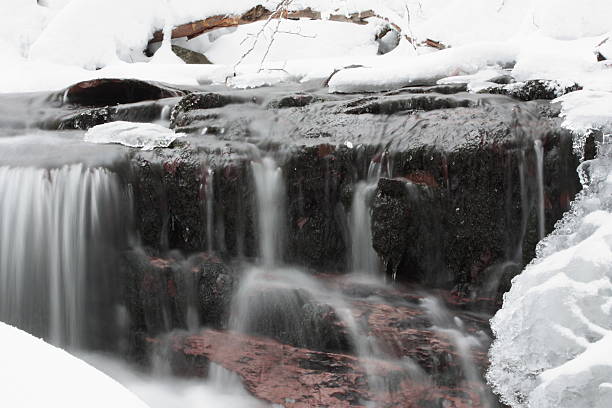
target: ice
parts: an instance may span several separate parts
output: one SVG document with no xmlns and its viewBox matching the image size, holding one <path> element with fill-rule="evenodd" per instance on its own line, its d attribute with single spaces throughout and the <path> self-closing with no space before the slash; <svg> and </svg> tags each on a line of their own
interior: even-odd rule
<svg viewBox="0 0 612 408">
<path fill-rule="evenodd" d="M 0 383 L 2 387 L 0 398 L 0 406 L 18 408 L 22 407 L 75 408 L 87 407 L 96 408 L 121 407 L 140 408 L 149 408 L 144 402 L 114 380 L 91 366 L 64 351 L 9 325 L 0 322 L 0 336 L 2 343 L 0 350 Z"/>
<path fill-rule="evenodd" d="M 558 223 L 554 232 L 539 244 L 537 258 L 519 275 L 513 280 L 511 289 L 504 297 L 503 307 L 491 321 L 495 339 L 490 351 L 491 366 L 487 375 L 489 381 L 505 403 L 513 407 L 604 408 L 612 405 L 612 396 L 608 385 L 612 376 L 612 250 L 612 148 L 607 136 L 601 145 L 598 159 L 582 163 L 579 171 L 584 174 L 583 180 L 588 183 L 563 219 Z M 570 108 L 574 106 L 570 103 L 564 107 L 566 116 L 579 115 Z M 579 94 L 566 100 L 584 97 Z"/>
<path fill-rule="evenodd" d="M 159 125 L 148 123 L 137 123 L 121 121 L 117 121 L 96 126 L 88 130 L 83 138 L 87 142 L 102 144 L 110 144 L 115 143 L 130 147 L 140 148 L 143 150 L 151 150 L 155 148 L 163 148 L 168 147 L 179 137 L 183 135 L 165 127 Z"/>
</svg>

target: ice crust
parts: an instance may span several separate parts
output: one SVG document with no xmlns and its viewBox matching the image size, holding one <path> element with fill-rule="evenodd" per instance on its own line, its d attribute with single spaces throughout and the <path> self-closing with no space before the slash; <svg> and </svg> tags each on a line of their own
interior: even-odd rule
<svg viewBox="0 0 612 408">
<path fill-rule="evenodd" d="M 102 144 L 119 144 L 130 147 L 139 148 L 143 150 L 152 150 L 155 148 L 162 148 L 169 147 L 181 134 L 160 125 L 149 123 L 137 123 L 121 121 L 117 121 L 95 126 L 87 131 L 83 139 L 88 142 Z"/>
</svg>

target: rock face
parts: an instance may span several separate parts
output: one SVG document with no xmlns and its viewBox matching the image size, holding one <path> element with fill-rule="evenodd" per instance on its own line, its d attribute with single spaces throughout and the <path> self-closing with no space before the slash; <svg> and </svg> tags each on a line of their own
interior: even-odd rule
<svg viewBox="0 0 612 408">
<path fill-rule="evenodd" d="M 538 236 L 538 207 L 544 205 L 546 231 L 550 231 L 580 187 L 576 175 L 577 158 L 573 155 L 571 135 L 558 128 L 558 118 L 540 115 L 541 111 L 552 111 L 542 102 L 521 102 L 502 96 L 485 96 L 462 93 L 459 85 L 404 89 L 372 97 L 327 96 L 316 92 L 293 94 L 260 91 L 193 94 L 182 99 L 173 110 L 171 121 L 176 130 L 192 132 L 185 145 L 171 151 L 135 156 L 132 175 L 139 226 L 145 245 L 156 248 L 195 251 L 212 245 L 224 258 L 257 256 L 251 161 L 272 154 L 282 168 L 287 196 L 287 249 L 284 260 L 322 271 L 345 270 L 350 246 L 348 219 L 354 182 L 368 178 L 368 168 L 376 168 L 381 179 L 372 204 L 373 246 L 382 260 L 387 274 L 398 280 L 452 288 L 466 293 L 487 287 L 479 296 L 494 296 L 504 290 L 510 279 L 533 255 Z M 538 198 L 536 139 L 540 139 L 543 147 L 543 203 Z M 212 183 L 214 196 L 205 198 L 205 184 Z M 213 228 L 216 242 L 206 243 L 208 228 Z M 209 221 L 205 208 L 211 208 L 215 218 Z"/>
</svg>

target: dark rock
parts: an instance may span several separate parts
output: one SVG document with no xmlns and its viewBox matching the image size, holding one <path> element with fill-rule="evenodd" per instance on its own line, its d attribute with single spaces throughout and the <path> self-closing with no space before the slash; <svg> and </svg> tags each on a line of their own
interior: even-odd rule
<svg viewBox="0 0 612 408">
<path fill-rule="evenodd" d="M 183 126 L 187 124 L 183 119 L 183 117 L 188 111 L 206 109 L 219 108 L 234 103 L 241 103 L 252 102 L 252 100 L 215 93 L 195 93 L 186 96 L 179 101 L 173 109 L 171 115 L 171 128 Z"/>
<path fill-rule="evenodd" d="M 97 80 L 86 81 L 73 85 L 65 90 L 57 93 L 55 98 L 62 98 L 65 103 L 73 104 L 83 106 L 101 106 L 132 103 L 150 100 L 157 100 L 165 98 L 182 96 L 188 93 L 187 91 L 171 87 L 163 84 L 130 79 L 95 79 Z"/>
<path fill-rule="evenodd" d="M 200 255 L 197 263 L 194 267 L 194 272 L 200 275 L 198 284 L 199 292 L 199 308 L 201 318 L 201 322 L 204 326 L 216 328 L 225 328 L 228 322 L 232 298 L 237 283 L 237 279 L 231 270 L 224 264 L 218 261 L 214 262 L 208 259 L 210 257 Z"/>
<path fill-rule="evenodd" d="M 58 127 L 60 129 L 74 129 L 87 130 L 92 127 L 113 121 L 114 114 L 116 113 L 116 109 L 109 107 L 90 109 L 76 113 L 62 119 Z"/>
<path fill-rule="evenodd" d="M 190 50 L 186 48 L 175 45 L 172 45 L 172 51 L 187 64 L 211 64 L 211 63 L 206 56 L 200 53 Z"/>
<path fill-rule="evenodd" d="M 524 82 L 519 82 L 501 86 L 483 89 L 478 93 L 486 93 L 506 95 L 523 101 L 542 100 L 551 100 L 571 92 L 583 89 L 580 85 L 576 84 L 569 85 L 565 85 L 553 80 L 529 80 Z"/>
<path fill-rule="evenodd" d="M 405 96 L 399 95 L 397 96 L 390 96 L 383 98 L 367 98 L 347 103 L 347 108 L 342 111 L 346 114 L 362 114 L 366 113 L 375 114 L 392 114 L 404 111 L 417 111 L 415 110 L 425 111 L 463 107 L 468 107 L 472 105 L 471 99 L 445 96 L 429 95 Z"/>
</svg>

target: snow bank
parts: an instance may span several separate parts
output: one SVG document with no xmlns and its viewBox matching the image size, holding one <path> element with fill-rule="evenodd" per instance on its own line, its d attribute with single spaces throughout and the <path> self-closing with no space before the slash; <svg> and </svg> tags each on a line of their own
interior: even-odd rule
<svg viewBox="0 0 612 408">
<path fill-rule="evenodd" d="M 491 66 L 505 65 L 514 61 L 518 52 L 517 48 L 511 44 L 489 43 L 481 43 L 448 49 L 442 51 L 405 60 L 396 59 L 391 62 L 391 66 L 382 66 L 341 70 L 329 82 L 330 92 L 344 92 L 344 93 L 365 91 L 369 92 L 387 90 L 415 84 L 434 81 L 441 78 L 460 75 L 474 74 L 481 69 Z"/>
<path fill-rule="evenodd" d="M 374 24 L 363 26 L 336 22 L 301 20 L 302 21 L 280 20 L 270 24 L 257 41 L 255 35 L 263 29 L 264 22 L 259 22 L 239 27 L 230 34 L 222 36 L 216 40 L 206 52 L 207 57 L 214 63 L 231 65 L 237 62 L 249 49 L 254 48 L 241 62 L 247 64 L 260 65 L 263 61 L 265 66 L 282 67 L 274 62 L 301 59 L 324 58 L 336 57 L 341 53 L 345 57 L 350 57 L 368 55 L 373 56 L 377 55 L 378 45 L 375 40 L 378 29 Z M 268 51 L 269 40 L 277 27 L 280 32 L 276 34 L 274 41 Z"/>
<path fill-rule="evenodd" d="M 177 134 L 172 130 L 159 125 L 148 123 L 137 123 L 121 121 L 117 121 L 104 124 L 98 125 L 88 130 L 84 136 L 84 140 L 91 143 L 108 144 L 116 143 L 131 147 L 140 148 L 143 150 L 151 150 L 155 148 L 162 148 L 169 147 L 181 134 Z"/>
<path fill-rule="evenodd" d="M 109 377 L 81 360 L 22 331 L 0 322 L 0 337 L 2 344 L 0 351 L 0 383 L 2 387 L 0 398 L 2 407 L 19 408 L 46 407 L 51 408 L 80 408 L 84 407 L 95 408 L 123 407 L 128 408 L 149 408 L 140 399 Z"/>
<path fill-rule="evenodd" d="M 603 408 L 612 406 L 612 352 L 612 244 L 612 143 L 605 141 L 600 147 L 598 159 L 582 163 L 579 170 L 585 188 L 553 233 L 539 244 L 537 259 L 513 280 L 511 290 L 505 295 L 503 307 L 490 322 L 496 338 L 490 350 L 491 367 L 486 377 L 504 402 L 513 407 Z M 563 96 L 566 123 L 580 128 L 588 119 L 579 113 L 589 103 L 595 110 L 603 100 L 586 93 Z"/>
</svg>

